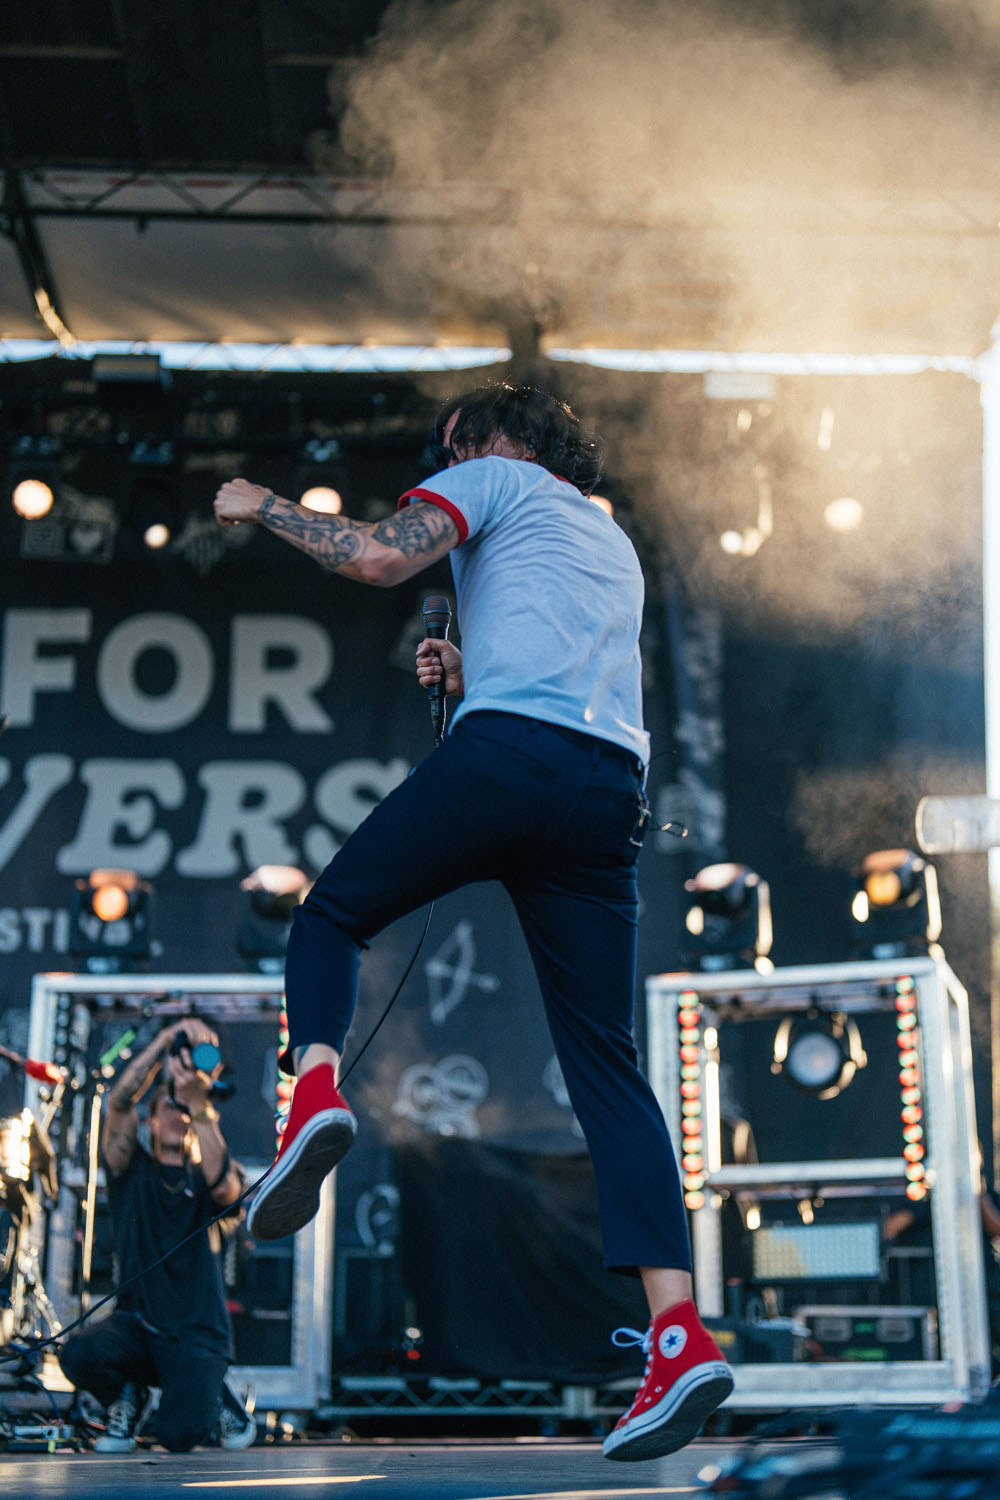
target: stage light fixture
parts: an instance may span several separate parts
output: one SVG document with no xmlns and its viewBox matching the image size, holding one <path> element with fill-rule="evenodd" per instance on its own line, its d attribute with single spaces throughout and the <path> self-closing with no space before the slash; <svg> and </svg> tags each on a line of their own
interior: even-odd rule
<svg viewBox="0 0 1000 1500">
<path fill-rule="evenodd" d="M 87 971 L 97 973 L 115 973 L 134 968 L 150 956 L 152 949 L 152 926 L 153 888 L 132 870 L 101 868 L 75 882 L 70 905 L 69 953 L 83 960 Z"/>
<path fill-rule="evenodd" d="M 302 493 L 299 503 L 304 507 L 319 513 L 336 515 L 341 513 L 342 507 L 342 498 L 339 491 L 329 486 L 323 485 L 313 485 Z"/>
<path fill-rule="evenodd" d="M 130 455 L 126 502 L 129 523 L 146 548 L 158 551 L 169 544 L 177 528 L 179 516 L 176 464 L 174 446 L 170 441 L 146 439 L 136 444 Z"/>
<path fill-rule="evenodd" d="M 13 485 L 11 498 L 14 511 L 25 520 L 41 519 L 50 511 L 54 502 L 54 492 L 52 487 L 47 481 L 34 477 L 20 479 Z"/>
<path fill-rule="evenodd" d="M 773 967 L 768 957 L 772 941 L 772 929 L 768 884 L 744 864 L 720 863 L 705 867 L 684 885 L 691 898 L 685 915 L 682 936 L 682 951 L 685 962 L 702 971 L 752 967 L 761 972 L 769 972 Z"/>
<path fill-rule="evenodd" d="M 304 446 L 295 477 L 295 490 L 298 496 L 298 503 L 319 513 L 338 514 L 342 511 L 342 497 L 345 475 L 339 442 L 332 440 L 312 440 Z"/>
<path fill-rule="evenodd" d="M 771 1072 L 785 1077 L 799 1089 L 825 1099 L 836 1097 L 852 1080 L 858 1070 L 868 1064 L 858 1027 L 853 1019 L 838 1011 L 828 1012 L 811 1005 L 805 1012 L 787 1016 L 780 1022 L 775 1036 Z"/>
<path fill-rule="evenodd" d="M 24 436 L 13 445 L 8 471 L 7 486 L 13 510 L 24 520 L 31 521 L 43 519 L 52 509 L 59 486 L 61 474 L 58 442 L 53 438 Z"/>
<path fill-rule="evenodd" d="M 290 930 L 292 910 L 299 904 L 312 886 L 308 877 L 300 868 L 281 865 L 264 865 L 255 870 L 240 883 L 240 904 L 236 938 L 237 951 L 261 973 L 281 973 Z"/>
<path fill-rule="evenodd" d="M 941 931 L 941 912 L 935 869 L 911 850 L 889 849 L 870 853 L 855 873 L 856 889 L 851 908 L 856 952 L 877 959 L 926 953 L 939 939 Z"/>
</svg>

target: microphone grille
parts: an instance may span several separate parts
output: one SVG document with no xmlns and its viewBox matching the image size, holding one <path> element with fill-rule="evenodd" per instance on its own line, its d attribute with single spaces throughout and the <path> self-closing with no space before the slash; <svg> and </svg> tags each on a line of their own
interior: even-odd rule
<svg viewBox="0 0 1000 1500">
<path fill-rule="evenodd" d="M 428 596 L 425 600 L 423 606 L 423 614 L 426 627 L 439 626 L 447 626 L 450 622 L 452 613 L 449 599 L 445 596 Z"/>
</svg>

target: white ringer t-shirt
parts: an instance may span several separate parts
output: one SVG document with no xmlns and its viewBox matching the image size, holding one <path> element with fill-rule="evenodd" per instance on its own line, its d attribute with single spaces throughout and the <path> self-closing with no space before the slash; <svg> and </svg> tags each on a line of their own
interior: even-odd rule
<svg viewBox="0 0 1000 1500">
<path fill-rule="evenodd" d="M 648 762 L 649 738 L 643 727 L 639 646 L 644 590 L 639 561 L 627 536 L 605 511 L 570 484 L 533 462 L 490 456 L 465 461 L 436 474 L 400 498 L 399 506 L 422 500 L 441 507 L 457 525 L 461 543 L 451 551 L 466 694 L 453 715 L 453 722 L 476 710 L 489 709 L 526 715 L 610 740 Z"/>
</svg>

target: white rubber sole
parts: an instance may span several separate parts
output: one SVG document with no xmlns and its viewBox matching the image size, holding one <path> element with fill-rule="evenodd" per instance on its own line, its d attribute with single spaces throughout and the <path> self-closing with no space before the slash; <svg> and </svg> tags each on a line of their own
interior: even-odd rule
<svg viewBox="0 0 1000 1500">
<path fill-rule="evenodd" d="M 723 1361 L 711 1361 L 692 1367 L 674 1383 L 661 1401 L 609 1434 L 602 1446 L 603 1455 L 612 1460 L 637 1461 L 664 1456 L 683 1447 L 697 1436 L 706 1420 L 731 1393 L 734 1383 L 730 1367 Z"/>
<path fill-rule="evenodd" d="M 247 1231 L 253 1238 L 266 1241 L 285 1238 L 301 1229 L 316 1213 L 323 1181 L 345 1156 L 355 1138 L 357 1125 L 354 1115 L 348 1110 L 336 1108 L 318 1112 L 302 1126 L 294 1142 L 283 1152 L 253 1197 L 247 1216 Z"/>
</svg>

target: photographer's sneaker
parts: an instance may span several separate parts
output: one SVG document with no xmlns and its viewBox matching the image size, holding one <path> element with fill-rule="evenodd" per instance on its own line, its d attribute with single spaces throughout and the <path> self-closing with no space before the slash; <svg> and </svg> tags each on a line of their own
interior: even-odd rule
<svg viewBox="0 0 1000 1500">
<path fill-rule="evenodd" d="M 220 1412 L 217 1430 L 219 1446 L 228 1451 L 240 1451 L 253 1445 L 257 1438 L 258 1432 L 255 1419 L 224 1380 L 220 1401 Z"/>
<path fill-rule="evenodd" d="M 685 1300 L 657 1315 L 645 1334 L 626 1328 L 616 1330 L 611 1340 L 617 1345 L 640 1344 L 648 1356 L 642 1382 L 633 1404 L 602 1444 L 605 1457 L 616 1460 L 646 1460 L 666 1455 L 686 1445 L 698 1434 L 706 1420 L 731 1393 L 734 1382 L 729 1366 L 699 1318 L 693 1302 Z"/>
<path fill-rule="evenodd" d="M 129 1453 L 136 1447 L 136 1434 L 145 1411 L 148 1395 L 147 1389 L 127 1381 L 116 1400 L 108 1407 L 105 1429 L 94 1441 L 94 1450 L 103 1453 Z"/>
<path fill-rule="evenodd" d="M 340 1162 L 352 1144 L 357 1130 L 357 1120 L 335 1086 L 334 1070 L 331 1064 L 318 1064 L 296 1080 L 288 1121 L 273 1165 L 255 1192 L 247 1215 L 247 1232 L 257 1240 L 278 1240 L 299 1231 L 316 1213 L 323 1181 Z"/>
</svg>

